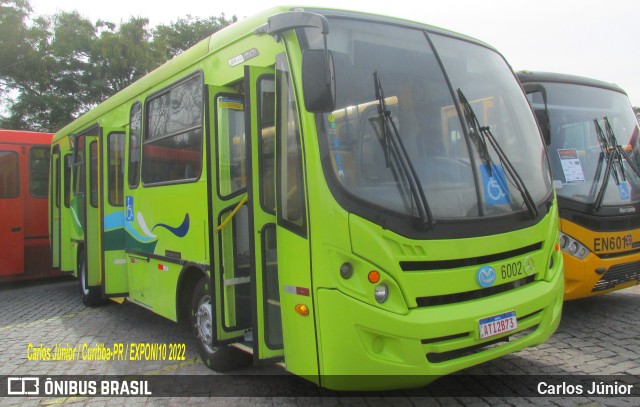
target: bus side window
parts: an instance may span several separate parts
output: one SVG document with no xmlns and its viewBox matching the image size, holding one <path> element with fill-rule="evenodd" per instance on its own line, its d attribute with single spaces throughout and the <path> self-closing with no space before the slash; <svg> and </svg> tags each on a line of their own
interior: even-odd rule
<svg viewBox="0 0 640 407">
<path fill-rule="evenodd" d="M 138 186 L 140 177 L 140 145 L 142 130 L 142 109 L 140 101 L 133 104 L 130 112 L 129 141 L 129 152 L 128 175 L 128 180 L 129 186 L 132 190 Z"/>
<path fill-rule="evenodd" d="M 147 101 L 145 112 L 144 138 L 142 156 L 142 178 L 143 184 L 151 184 L 185 182 L 192 182 L 199 178 L 202 166 L 203 112 L 203 76 L 199 73 L 183 79 Z"/>
<path fill-rule="evenodd" d="M 29 156 L 29 173 L 30 192 L 33 197 L 48 197 L 48 182 L 50 159 L 50 152 L 48 147 L 34 147 L 30 149 Z"/>
<path fill-rule="evenodd" d="M 276 118 L 277 151 L 278 205 L 278 222 L 301 235 L 306 236 L 306 218 L 302 164 L 302 153 L 297 111 L 293 91 L 290 85 L 288 66 L 283 54 L 277 56 L 277 72 L 276 81 L 277 93 Z"/>
</svg>

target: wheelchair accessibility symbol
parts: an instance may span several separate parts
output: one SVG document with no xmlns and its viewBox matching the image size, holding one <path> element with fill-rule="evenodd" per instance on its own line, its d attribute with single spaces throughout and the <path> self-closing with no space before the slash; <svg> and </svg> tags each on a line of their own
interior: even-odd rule
<svg viewBox="0 0 640 407">
<path fill-rule="evenodd" d="M 481 165 L 481 174 L 484 191 L 485 203 L 488 205 L 501 205 L 510 203 L 510 198 L 508 193 L 506 177 L 504 171 L 501 167 L 492 164 L 492 173 L 490 176 L 486 165 Z"/>
<path fill-rule="evenodd" d="M 628 182 L 622 182 L 618 185 L 619 193 L 621 201 L 630 201 L 631 199 Z"/>
<path fill-rule="evenodd" d="M 134 220 L 134 213 L 133 202 L 134 204 L 133 196 L 126 196 L 126 213 L 125 218 L 126 216 L 126 221 L 131 222 Z"/>
</svg>

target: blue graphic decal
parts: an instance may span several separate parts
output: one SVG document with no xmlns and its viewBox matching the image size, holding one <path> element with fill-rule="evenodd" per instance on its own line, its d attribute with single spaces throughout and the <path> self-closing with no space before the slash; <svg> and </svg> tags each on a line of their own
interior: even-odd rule
<svg viewBox="0 0 640 407">
<path fill-rule="evenodd" d="M 510 204 L 510 199 L 505 174 L 503 168 L 492 164 L 492 172 L 491 176 L 489 175 L 488 166 L 482 164 L 480 168 L 484 192 L 485 203 L 488 205 L 495 205 Z"/>
<path fill-rule="evenodd" d="M 188 233 L 190 225 L 189 214 L 187 213 L 181 225 L 177 227 L 173 227 L 165 224 L 156 224 L 152 229 L 153 232 L 157 227 L 161 227 L 166 229 L 178 237 L 182 238 Z"/>
<path fill-rule="evenodd" d="M 492 286 L 496 279 L 496 272 L 491 266 L 485 265 L 478 269 L 476 275 L 476 279 L 479 285 L 484 288 Z"/>
<path fill-rule="evenodd" d="M 105 216 L 104 221 L 104 227 L 105 231 L 111 231 L 109 230 L 119 229 L 124 227 L 124 217 L 122 212 L 116 212 Z"/>
</svg>

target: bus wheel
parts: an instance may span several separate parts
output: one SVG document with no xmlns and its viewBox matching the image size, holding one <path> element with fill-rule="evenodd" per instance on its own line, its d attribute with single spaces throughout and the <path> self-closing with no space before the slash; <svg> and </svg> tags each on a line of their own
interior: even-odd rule
<svg viewBox="0 0 640 407">
<path fill-rule="evenodd" d="M 209 282 L 207 277 L 202 277 L 195 286 L 193 293 L 190 312 L 192 329 L 196 339 L 197 349 L 204 363 L 211 369 L 219 372 L 223 372 L 241 368 L 249 365 L 252 361 L 252 356 L 237 349 L 226 345 L 217 347 L 212 345 L 215 334 L 215 327 L 213 324 L 214 303 L 209 292 Z"/>
<path fill-rule="evenodd" d="M 82 300 L 83 304 L 88 307 L 95 307 L 101 305 L 103 302 L 101 296 L 100 287 L 90 287 L 87 285 L 88 277 L 88 271 L 86 258 L 84 252 L 81 256 L 79 277 L 78 277 Z"/>
</svg>

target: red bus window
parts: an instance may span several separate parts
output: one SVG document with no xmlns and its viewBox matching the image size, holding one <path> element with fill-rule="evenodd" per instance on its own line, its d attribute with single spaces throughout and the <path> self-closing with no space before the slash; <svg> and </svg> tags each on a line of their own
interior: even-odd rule
<svg viewBox="0 0 640 407">
<path fill-rule="evenodd" d="M 0 198 L 14 198 L 19 196 L 19 167 L 18 154 L 10 151 L 0 151 Z"/>
<path fill-rule="evenodd" d="M 34 147 L 30 149 L 29 158 L 29 165 L 30 177 L 29 179 L 31 195 L 35 197 L 48 197 L 48 182 L 50 158 L 50 152 L 48 147 Z"/>
</svg>

